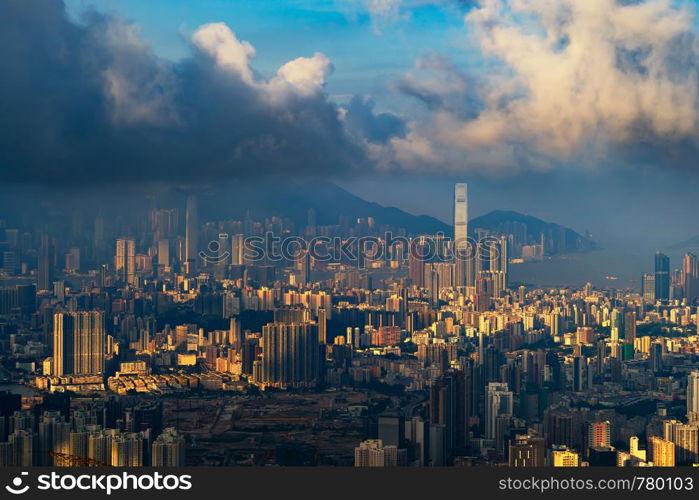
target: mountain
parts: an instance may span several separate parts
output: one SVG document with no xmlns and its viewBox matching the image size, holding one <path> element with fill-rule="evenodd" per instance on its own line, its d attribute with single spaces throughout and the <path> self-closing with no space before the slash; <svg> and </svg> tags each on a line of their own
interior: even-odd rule
<svg viewBox="0 0 699 500">
<path fill-rule="evenodd" d="M 670 247 L 670 250 L 680 250 L 695 249 L 699 248 L 699 235 L 698 235 L 684 241 L 678 243 Z"/>
<path fill-rule="evenodd" d="M 469 221 L 469 232 L 475 237 L 478 229 L 484 229 L 490 232 L 513 235 L 515 246 L 540 244 L 543 239 L 547 255 L 592 250 L 598 245 L 587 235 L 582 235 L 571 229 L 554 223 L 544 221 L 535 217 L 512 211 L 495 210 Z"/>
<path fill-rule="evenodd" d="M 451 226 L 433 217 L 425 215 L 413 215 L 394 207 L 386 207 L 360 198 L 331 182 L 313 181 L 311 182 L 289 182 L 260 185 L 241 184 L 217 189 L 201 197 L 202 213 L 211 220 L 227 217 L 243 218 L 249 210 L 253 218 L 279 216 L 291 219 L 297 227 L 302 228 L 307 224 L 309 210 L 314 209 L 318 225 L 338 225 L 339 217 L 344 216 L 350 219 L 373 217 L 377 226 L 388 225 L 394 228 L 405 228 L 409 234 L 435 234 L 439 232 L 450 234 L 452 230 Z"/>
<path fill-rule="evenodd" d="M 271 183 L 265 186 L 241 184 L 217 189 L 202 198 L 202 212 L 212 220 L 225 217 L 242 218 L 249 212 L 253 218 L 280 216 L 291 219 L 299 229 L 307 224 L 309 210 L 314 209 L 318 225 L 337 225 L 341 215 L 352 219 L 373 217 L 377 226 L 387 225 L 394 229 L 405 228 L 407 233 L 412 235 L 441 233 L 452 235 L 452 226 L 428 215 L 413 215 L 394 207 L 387 207 L 363 199 L 330 182 L 314 181 L 310 182 L 297 182 Z M 475 236 L 477 228 L 504 234 L 514 234 L 515 245 L 539 244 L 543 236 L 549 254 L 588 250 L 595 247 L 594 241 L 566 227 L 512 211 L 501 211 L 497 210 L 473 219 L 469 223 L 470 233 Z"/>
</svg>

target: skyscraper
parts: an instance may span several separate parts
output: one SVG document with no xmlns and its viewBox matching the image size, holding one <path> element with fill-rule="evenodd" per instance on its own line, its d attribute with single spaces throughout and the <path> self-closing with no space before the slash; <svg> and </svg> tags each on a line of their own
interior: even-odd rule
<svg viewBox="0 0 699 500">
<path fill-rule="evenodd" d="M 507 383 L 495 382 L 490 382 L 487 387 L 485 415 L 486 417 L 486 438 L 493 439 L 496 437 L 497 421 L 498 416 L 512 417 L 514 405 L 513 393 L 509 391 Z"/>
<path fill-rule="evenodd" d="M 690 423 L 693 422 L 699 421 L 699 371 L 693 371 L 688 375 L 687 384 L 687 416 Z"/>
<path fill-rule="evenodd" d="M 670 260 L 666 255 L 658 251 L 655 255 L 655 300 L 668 300 L 670 295 Z"/>
<path fill-rule="evenodd" d="M 449 370 L 442 376 L 438 378 L 430 388 L 429 397 L 429 419 L 430 423 L 444 426 L 447 458 L 452 457 L 454 450 L 464 447 L 466 443 L 466 430 L 468 426 L 468 416 L 466 407 L 467 397 L 466 379 L 463 372 L 459 370 Z"/>
<path fill-rule="evenodd" d="M 117 277 L 121 282 L 132 284 L 135 282 L 135 240 L 131 238 L 119 238 L 116 242 L 115 269 Z"/>
<path fill-rule="evenodd" d="M 38 277 L 37 290 L 49 290 L 51 289 L 54 276 L 55 254 L 55 248 L 48 234 L 42 234 L 38 262 Z"/>
<path fill-rule="evenodd" d="M 196 270 L 198 259 L 198 241 L 199 237 L 198 208 L 198 203 L 195 195 L 189 195 L 186 202 L 185 239 L 185 259 L 187 263 L 187 268 L 188 272 L 192 272 Z"/>
<path fill-rule="evenodd" d="M 683 266 L 682 273 L 684 297 L 687 304 L 691 304 L 698 295 L 699 297 L 699 260 L 695 254 L 687 253 L 683 259 Z"/>
<path fill-rule="evenodd" d="M 261 382 L 268 385 L 283 387 L 301 387 L 313 385 L 318 382 L 319 372 L 319 357 L 320 349 L 318 341 L 318 330 L 316 323 L 269 323 L 263 327 L 262 338 L 263 344 Z"/>
<path fill-rule="evenodd" d="M 153 467 L 180 467 L 185 465 L 185 447 L 184 436 L 178 433 L 176 429 L 172 428 L 168 428 L 152 443 L 152 452 L 151 459 Z"/>
<path fill-rule="evenodd" d="M 55 313 L 54 318 L 53 375 L 60 376 L 71 374 L 81 375 L 92 374 L 100 374 L 104 372 L 105 346 L 104 313 L 100 311 L 89 311 L 85 312 L 77 312 Z"/>
<path fill-rule="evenodd" d="M 455 183 L 454 200 L 454 236 L 455 248 L 462 249 L 467 245 L 468 227 L 468 204 L 467 183 Z"/>
</svg>

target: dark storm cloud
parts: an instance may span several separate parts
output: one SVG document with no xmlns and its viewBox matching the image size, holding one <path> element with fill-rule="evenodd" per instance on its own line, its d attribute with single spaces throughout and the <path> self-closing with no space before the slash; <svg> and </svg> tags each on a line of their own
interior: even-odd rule
<svg viewBox="0 0 699 500">
<path fill-rule="evenodd" d="M 244 177 L 268 174 L 316 175 L 352 171 L 365 164 L 364 154 L 345 131 L 336 106 L 328 102 L 321 86 L 331 66 L 323 54 L 292 61 L 281 67 L 276 76 L 264 81 L 248 65 L 255 50 L 221 24 L 200 30 L 199 37 L 193 44 L 191 57 L 174 63 L 156 57 L 139 36 L 137 28 L 116 18 L 89 11 L 79 25 L 68 19 L 63 3 L 57 0 L 3 0 L 0 4 L 0 181 L 36 183 L 83 183 L 149 181 L 208 181 L 221 177 Z"/>
<path fill-rule="evenodd" d="M 359 137 L 375 143 L 384 143 L 392 137 L 404 137 L 407 127 L 404 120 L 400 117 L 391 113 L 374 113 L 375 102 L 370 98 L 359 96 L 355 96 L 350 102 L 345 115 L 344 121 L 348 130 Z"/>
</svg>

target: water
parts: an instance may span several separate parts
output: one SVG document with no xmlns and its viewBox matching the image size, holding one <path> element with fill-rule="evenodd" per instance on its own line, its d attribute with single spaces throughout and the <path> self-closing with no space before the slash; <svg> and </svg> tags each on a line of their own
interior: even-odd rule
<svg viewBox="0 0 699 500">
<path fill-rule="evenodd" d="M 562 287 L 566 286 L 583 287 L 588 281 L 598 288 L 631 288 L 640 292 L 640 281 L 642 272 L 653 272 L 653 253 L 633 253 L 609 249 L 605 249 L 586 253 L 568 255 L 537 262 L 528 262 L 520 264 L 510 264 L 510 283 L 522 283 L 546 287 Z M 677 266 L 680 262 L 675 259 L 672 265 Z M 618 279 L 607 279 L 614 276 Z"/>
</svg>

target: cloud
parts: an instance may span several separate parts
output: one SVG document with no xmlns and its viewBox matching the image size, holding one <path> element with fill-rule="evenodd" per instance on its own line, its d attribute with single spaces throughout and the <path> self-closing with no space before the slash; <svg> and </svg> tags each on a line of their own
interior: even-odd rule
<svg viewBox="0 0 699 500">
<path fill-rule="evenodd" d="M 266 175 L 329 176 L 355 172 L 367 167 L 366 151 L 344 128 L 338 107 L 328 100 L 324 88 L 333 64 L 321 53 L 288 61 L 268 79 L 254 70 L 252 64 L 256 51 L 250 43 L 239 39 L 228 26 L 218 23 L 201 26 L 191 36 L 191 55 L 177 62 L 159 59 L 141 37 L 136 26 L 114 16 L 88 11 L 78 25 L 67 17 L 62 1 L 54 0 L 6 0 L 0 3 L 0 60 L 3 66 L 0 82 L 0 181 L 54 184 L 72 184 L 147 181 L 191 182 Z"/>
<path fill-rule="evenodd" d="M 371 98 L 364 96 L 354 96 L 345 110 L 343 114 L 343 120 L 346 127 L 350 133 L 360 140 L 367 141 L 371 143 L 385 143 L 393 138 L 403 137 L 406 132 L 406 124 L 404 119 L 392 113 L 377 113 L 374 111 L 375 103 Z"/>
<path fill-rule="evenodd" d="M 430 69 L 432 79 L 409 74 L 397 85 L 400 91 L 421 99 L 432 111 L 425 120 L 416 123 L 409 134 L 416 143 L 430 142 L 432 149 L 461 150 L 461 168 L 506 170 L 512 168 L 519 170 L 525 164 L 537 169 L 550 168 L 561 162 L 607 161 L 609 153 L 619 154 L 643 144 L 647 154 L 657 145 L 657 157 L 673 146 L 695 150 L 698 139 L 699 103 L 697 75 L 699 52 L 693 9 L 687 2 L 679 4 L 671 0 L 652 0 L 622 3 L 611 0 L 484 0 L 465 16 L 466 27 L 476 48 L 484 58 L 480 79 L 469 89 L 468 80 L 457 68 L 444 64 Z M 445 153 L 440 162 L 447 162 L 451 153 Z"/>
</svg>

